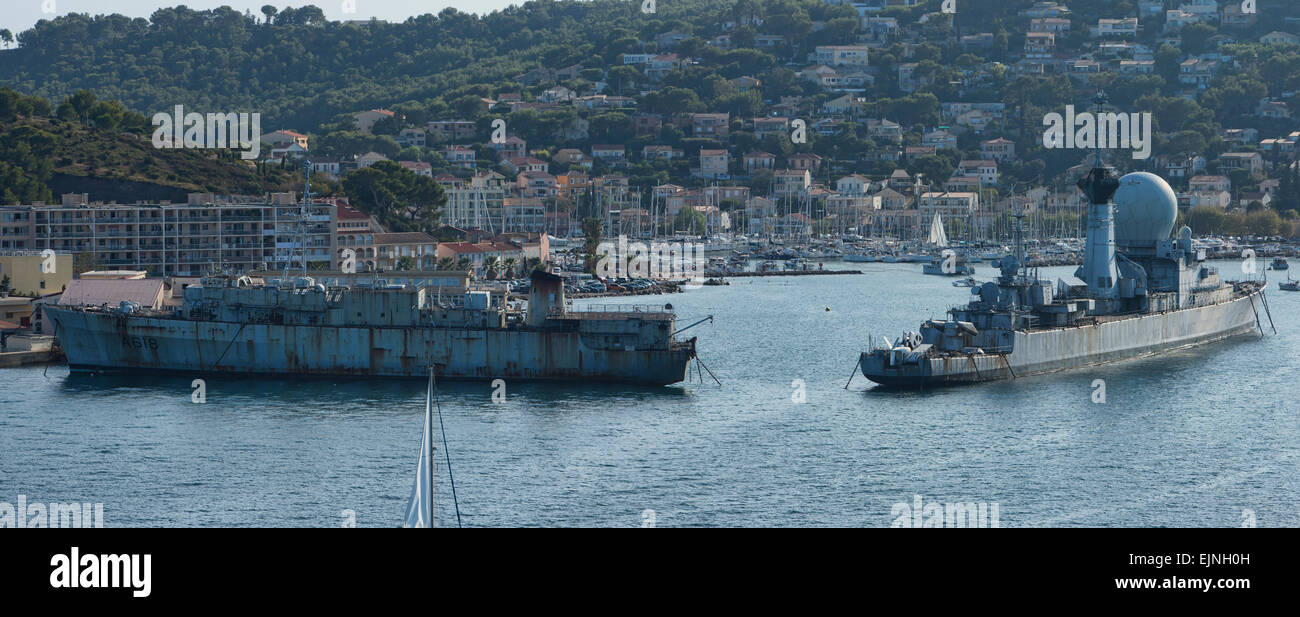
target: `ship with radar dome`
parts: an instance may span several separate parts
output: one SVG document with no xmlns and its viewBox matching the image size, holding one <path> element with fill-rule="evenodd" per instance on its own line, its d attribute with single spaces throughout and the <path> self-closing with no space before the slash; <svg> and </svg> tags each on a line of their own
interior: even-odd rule
<svg viewBox="0 0 1300 617">
<path fill-rule="evenodd" d="M 894 340 L 872 341 L 872 348 L 858 357 L 863 376 L 886 387 L 911 388 L 999 380 L 1071 369 L 1151 355 L 1248 334 L 1258 328 L 1262 335 L 1267 306 L 1262 281 L 1227 282 L 1206 260 L 1205 251 L 1194 248 L 1190 227 L 1173 230 L 1177 215 L 1177 197 L 1167 182 L 1152 173 L 1138 172 L 1119 177 L 1097 157 L 1097 165 L 1077 183 L 1089 201 L 1084 261 L 1072 277 L 1041 279 L 1036 268 L 1028 268 L 1018 219 L 1014 252 L 993 263 L 999 277 L 970 289 L 974 297 L 968 304 L 948 310 L 947 319 L 930 321 Z"/>
</svg>

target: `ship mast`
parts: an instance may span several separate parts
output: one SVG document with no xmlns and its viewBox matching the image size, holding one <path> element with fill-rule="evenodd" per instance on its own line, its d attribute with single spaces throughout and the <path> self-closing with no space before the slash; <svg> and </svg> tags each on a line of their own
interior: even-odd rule
<svg viewBox="0 0 1300 617">
<path fill-rule="evenodd" d="M 304 155 L 304 191 L 297 222 L 294 234 L 285 263 L 282 277 L 282 281 L 287 280 L 289 270 L 292 265 L 295 247 L 302 262 L 302 276 L 305 277 L 307 272 L 307 260 L 305 250 L 305 243 L 307 234 L 306 225 L 310 210 L 310 172 L 312 168 L 311 161 Z"/>
</svg>

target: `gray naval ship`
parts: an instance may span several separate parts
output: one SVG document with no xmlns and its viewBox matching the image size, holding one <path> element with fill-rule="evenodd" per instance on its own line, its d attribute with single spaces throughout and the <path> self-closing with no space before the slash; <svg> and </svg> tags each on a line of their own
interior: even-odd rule
<svg viewBox="0 0 1300 617">
<path fill-rule="evenodd" d="M 1261 282 L 1223 282 L 1215 268 L 1205 264 L 1204 251 L 1193 250 L 1191 230 L 1185 226 L 1171 236 L 1178 210 L 1175 193 L 1163 179 L 1144 171 L 1119 177 L 1100 164 L 1077 183 L 1090 200 L 1084 262 L 1072 277 L 1052 281 L 1039 278 L 1036 269 L 1027 269 L 1022 237 L 1017 224 L 1015 253 L 994 264 L 1001 276 L 971 290 L 976 297 L 964 306 L 948 310 L 948 319 L 927 321 L 916 331 L 860 354 L 861 373 L 873 382 L 898 389 L 1005 379 L 1111 362 L 1224 339 L 1262 328 L 1259 314 L 1267 311 Z"/>
<path fill-rule="evenodd" d="M 260 283 L 248 276 L 212 276 L 184 289 L 182 306 L 169 310 L 150 310 L 126 303 L 117 307 L 47 307 L 73 372 L 165 372 L 427 378 L 429 366 L 436 366 L 439 378 L 603 381 L 661 385 L 684 381 L 697 339 L 677 340 L 672 307 L 611 306 L 598 311 L 571 312 L 566 304 L 562 278 L 548 272 L 533 272 L 527 309 L 523 311 L 493 300 L 487 292 L 469 292 L 454 302 L 426 288 L 391 285 L 328 287 L 305 275 Z"/>
</svg>

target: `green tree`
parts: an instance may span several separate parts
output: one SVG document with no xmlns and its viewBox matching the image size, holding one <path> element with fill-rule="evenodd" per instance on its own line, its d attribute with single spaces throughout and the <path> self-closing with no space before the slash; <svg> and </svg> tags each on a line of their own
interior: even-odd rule
<svg viewBox="0 0 1300 617">
<path fill-rule="evenodd" d="M 1179 32 L 1181 39 L 1181 50 L 1184 54 L 1193 55 L 1197 55 L 1206 52 L 1208 39 L 1216 35 L 1217 31 L 1214 27 L 1208 24 L 1199 22 L 1183 26 Z"/>
<path fill-rule="evenodd" d="M 615 91 L 619 93 L 625 92 L 627 89 L 635 87 L 637 83 L 641 80 L 641 75 L 634 66 L 620 64 L 611 68 L 608 73 L 608 81 L 615 87 Z"/>
<path fill-rule="evenodd" d="M 383 223 L 398 231 L 418 231 L 431 232 L 437 227 L 441 208 L 447 202 L 443 187 L 431 178 L 414 173 L 391 161 L 380 161 L 373 165 L 348 173 L 341 183 L 351 203 L 365 213 L 376 216 Z"/>
<path fill-rule="evenodd" d="M 703 234 L 706 228 L 706 220 L 704 215 L 693 208 L 687 206 L 680 209 L 673 220 L 673 227 L 677 232 L 696 235 Z"/>
<path fill-rule="evenodd" d="M 87 90 L 82 89 L 76 92 L 59 105 L 56 113 L 62 118 L 70 120 L 74 119 L 84 123 L 88 121 L 91 110 L 95 104 L 96 100 L 94 94 Z"/>
<path fill-rule="evenodd" d="M 1196 234 L 1201 235 L 1222 232 L 1226 213 L 1220 208 L 1209 206 L 1197 206 L 1188 211 L 1186 223 Z"/>
<path fill-rule="evenodd" d="M 595 218 L 587 218 L 583 220 L 581 225 L 584 237 L 584 272 L 591 274 L 595 274 L 595 268 L 598 260 L 597 251 L 602 239 L 603 223 L 601 219 Z"/>
</svg>

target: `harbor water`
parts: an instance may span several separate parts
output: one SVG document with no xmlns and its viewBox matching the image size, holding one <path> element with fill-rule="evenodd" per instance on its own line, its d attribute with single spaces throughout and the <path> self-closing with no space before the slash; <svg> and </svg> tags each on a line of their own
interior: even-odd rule
<svg viewBox="0 0 1300 617">
<path fill-rule="evenodd" d="M 1300 359 L 1300 295 L 1267 291 L 1276 337 L 1261 309 L 1265 335 L 1107 365 L 994 383 L 917 392 L 881 391 L 858 374 L 844 387 L 869 336 L 892 338 L 966 300 L 970 290 L 951 286 L 951 278 L 920 275 L 921 263 L 833 265 L 865 271 L 863 275 L 745 278 L 680 294 L 595 300 L 591 302 L 673 303 L 681 327 L 712 313 L 716 319 L 682 333 L 699 337 L 699 355 L 721 384 L 702 371 L 690 382 L 661 388 L 582 384 L 442 383 L 439 392 L 460 515 L 464 526 L 889 526 L 897 520 L 896 503 L 997 503 L 998 526 L 1300 526 L 1300 404 L 1296 398 Z M 0 370 L 0 501 L 103 503 L 104 526 L 398 526 L 408 495 L 420 437 L 425 389 L 423 380 L 251 379 L 226 376 L 114 377 L 75 375 L 55 364 Z M 435 508 L 440 526 L 456 524 L 447 466 L 440 443 Z M 194 403 L 194 377 L 204 377 L 204 403 Z M 979 263 L 975 278 L 988 280 L 993 268 Z M 1074 268 L 1043 268 L 1044 277 L 1066 274 Z M 1220 264 L 1230 280 L 1237 264 Z"/>
</svg>

